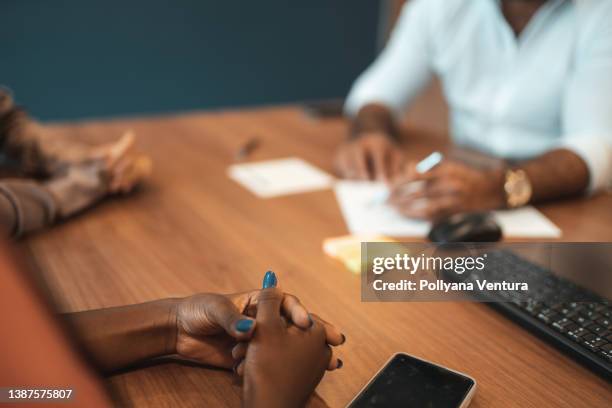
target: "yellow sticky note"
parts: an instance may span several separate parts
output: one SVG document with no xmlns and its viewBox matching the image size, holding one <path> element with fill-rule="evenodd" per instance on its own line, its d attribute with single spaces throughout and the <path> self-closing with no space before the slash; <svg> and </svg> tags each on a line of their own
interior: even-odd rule
<svg viewBox="0 0 612 408">
<path fill-rule="evenodd" d="M 342 262 L 347 269 L 355 274 L 359 274 L 361 271 L 361 243 L 364 242 L 397 242 L 396 241 L 388 237 L 380 235 L 349 235 L 345 236 L 328 238 L 323 241 L 323 251 L 329 256 Z"/>
</svg>

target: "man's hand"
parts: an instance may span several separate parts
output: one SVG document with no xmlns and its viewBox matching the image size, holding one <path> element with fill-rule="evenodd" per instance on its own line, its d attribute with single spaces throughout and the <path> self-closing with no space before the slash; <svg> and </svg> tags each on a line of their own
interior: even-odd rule
<svg viewBox="0 0 612 408">
<path fill-rule="evenodd" d="M 254 318 L 257 314 L 261 291 L 257 290 L 249 292 L 229 295 L 209 294 L 199 294 L 180 300 L 176 307 L 176 316 L 177 326 L 175 348 L 177 354 L 184 358 L 192 360 L 209 365 L 226 368 L 232 368 L 235 363 L 231 350 L 240 342 L 244 345 L 251 339 L 257 323 Z M 305 330 L 309 329 L 313 323 L 309 314 L 297 298 L 289 294 L 284 294 L 279 311 L 285 319 L 297 328 Z M 338 346 L 344 342 L 344 335 L 332 325 L 327 323 L 321 323 L 327 343 Z"/>
<path fill-rule="evenodd" d="M 457 213 L 496 209 L 504 206 L 505 198 L 503 187 L 504 179 L 504 173 L 502 169 L 484 170 L 474 168 L 460 162 L 452 161 L 444 161 L 429 172 L 423 174 L 417 173 L 414 162 L 407 166 L 405 174 L 395 181 L 389 201 L 400 212 L 408 217 L 435 220 Z"/>
<path fill-rule="evenodd" d="M 403 155 L 398 145 L 387 135 L 381 132 L 369 132 L 358 136 L 354 139 L 348 141 L 339 148 L 336 158 L 336 166 L 339 173 L 343 177 L 350 179 L 388 181 L 392 179 L 400 172 L 403 159 Z"/>
<path fill-rule="evenodd" d="M 282 314 L 283 294 L 277 287 L 261 290 L 257 314 L 257 329 L 247 349 L 244 364 L 244 380 L 243 403 L 244 407 L 301 407 L 305 404 L 328 368 L 332 352 L 326 341 L 326 329 L 319 319 L 314 319 L 311 326 L 306 330 L 287 323 Z"/>
</svg>

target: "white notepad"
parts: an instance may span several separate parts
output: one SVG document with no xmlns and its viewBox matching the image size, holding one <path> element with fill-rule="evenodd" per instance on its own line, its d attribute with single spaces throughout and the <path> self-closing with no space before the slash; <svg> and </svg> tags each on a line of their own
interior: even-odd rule
<svg viewBox="0 0 612 408">
<path fill-rule="evenodd" d="M 299 158 L 285 158 L 280 159 L 233 165 L 229 167 L 228 172 L 229 177 L 240 184 L 260 198 L 269 198 L 277 196 L 300 193 L 329 188 L 333 185 L 334 178 L 316 167 Z"/>
<path fill-rule="evenodd" d="M 383 183 L 340 181 L 335 184 L 335 193 L 349 231 L 353 234 L 379 234 L 394 237 L 425 237 L 431 228 L 429 222 L 407 218 L 388 205 L 383 203 L 379 198 L 385 196 L 387 188 Z M 561 236 L 561 230 L 540 212 L 533 207 L 529 206 L 513 210 L 495 211 L 494 214 L 502 230 L 505 237 L 538 238 L 557 238 Z"/>
</svg>

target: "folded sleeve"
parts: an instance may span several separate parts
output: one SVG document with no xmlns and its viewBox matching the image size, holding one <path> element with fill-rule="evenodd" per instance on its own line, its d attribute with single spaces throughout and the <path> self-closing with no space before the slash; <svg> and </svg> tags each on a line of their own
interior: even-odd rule
<svg viewBox="0 0 612 408">
<path fill-rule="evenodd" d="M 431 79 L 431 55 L 428 22 L 429 12 L 427 3 L 431 0 L 411 0 L 404 6 L 392 35 L 386 47 L 370 67 L 357 79 L 350 92 L 345 105 L 345 113 L 350 116 L 355 116 L 363 106 L 372 103 L 382 104 L 390 108 L 395 114 L 399 114 Z"/>
<path fill-rule="evenodd" d="M 589 191 L 593 192 L 608 187 L 612 184 L 612 25 L 608 22 L 612 21 L 612 2 L 599 2 L 607 5 L 589 10 L 590 15 L 578 39 L 574 72 L 568 84 L 564 98 L 562 115 L 563 147 L 573 151 L 582 158 L 588 167 L 590 176 Z"/>
<path fill-rule="evenodd" d="M 29 180 L 7 179 L 0 182 L 0 233 L 5 237 L 16 238 L 22 235 L 45 227 L 53 223 L 56 215 L 56 208 L 54 200 L 50 193 L 40 184 Z"/>
</svg>

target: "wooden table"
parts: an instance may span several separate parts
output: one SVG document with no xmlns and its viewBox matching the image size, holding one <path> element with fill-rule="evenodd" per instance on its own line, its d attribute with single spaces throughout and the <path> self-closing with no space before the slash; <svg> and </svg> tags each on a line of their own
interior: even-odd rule
<svg viewBox="0 0 612 408">
<path fill-rule="evenodd" d="M 609 384 L 558 351 L 481 304 L 463 303 L 360 303 L 360 279 L 323 254 L 321 247 L 324 238 L 346 234 L 346 227 L 331 190 L 264 200 L 257 198 L 227 177 L 226 170 L 238 146 L 255 134 L 262 142 L 253 159 L 299 156 L 330 172 L 333 152 L 347 131 L 343 120 L 314 121 L 291 107 L 74 124 L 57 127 L 66 133 L 96 139 L 117 135 L 129 127 L 139 136 L 140 147 L 152 156 L 155 164 L 153 177 L 143 190 L 128 198 L 108 200 L 83 216 L 27 239 L 23 243 L 44 275 L 63 310 L 72 311 L 127 304 L 171 296 L 183 296 L 198 292 L 235 292 L 259 287 L 265 270 L 276 270 L 283 289 L 298 295 L 306 306 L 340 326 L 348 338 L 339 352 L 346 365 L 341 370 L 326 375 L 317 392 L 332 407 L 343 407 L 393 352 L 405 351 L 471 374 L 480 382 L 473 407 L 550 407 L 611 406 L 612 394 Z M 240 388 L 228 372 L 172 363 L 139 369 L 108 379 L 122 405 L 168 407 L 239 406 Z M 562 229 L 566 241 L 612 241 L 612 196 L 603 196 L 542 206 L 543 211 Z M 410 154 L 423 155 L 437 142 L 423 134 Z"/>
</svg>

